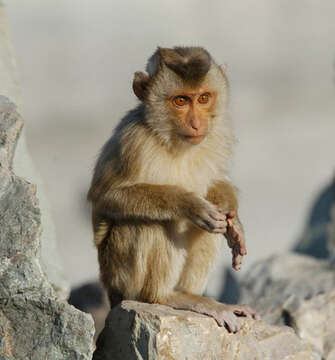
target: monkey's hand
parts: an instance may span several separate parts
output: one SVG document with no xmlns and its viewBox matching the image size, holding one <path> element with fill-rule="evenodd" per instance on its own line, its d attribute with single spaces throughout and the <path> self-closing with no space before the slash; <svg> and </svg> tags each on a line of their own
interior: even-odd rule
<svg viewBox="0 0 335 360">
<path fill-rule="evenodd" d="M 240 270 L 243 256 L 247 254 L 243 231 L 242 227 L 238 219 L 237 219 L 235 211 L 230 211 L 227 215 L 227 231 L 225 235 L 228 245 L 232 250 L 232 266 L 234 270 Z"/>
<path fill-rule="evenodd" d="M 227 230 L 227 216 L 219 211 L 217 206 L 206 200 L 202 198 L 190 193 L 190 196 L 184 199 L 187 201 L 183 204 L 183 212 L 186 217 L 193 223 L 202 229 L 209 232 L 214 233 L 220 233 L 225 234 Z"/>
</svg>

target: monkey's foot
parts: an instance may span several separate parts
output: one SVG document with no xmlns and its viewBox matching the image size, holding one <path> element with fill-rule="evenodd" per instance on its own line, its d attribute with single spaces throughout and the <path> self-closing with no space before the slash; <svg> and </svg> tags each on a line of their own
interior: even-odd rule
<svg viewBox="0 0 335 360">
<path fill-rule="evenodd" d="M 232 305 L 217 303 L 214 309 L 209 309 L 211 310 L 207 314 L 215 319 L 219 326 L 223 326 L 230 332 L 235 333 L 241 329 L 243 323 L 240 318 L 243 317 L 250 319 L 259 320 L 260 318 L 258 314 L 247 305 Z"/>
<path fill-rule="evenodd" d="M 232 250 L 232 265 L 233 269 L 238 270 L 242 267 L 241 266 L 243 256 L 247 254 L 246 247 L 244 239 L 243 232 L 239 224 L 238 220 L 235 219 L 235 213 L 231 211 L 228 215 L 227 224 L 228 224 L 227 228 L 227 232 L 225 234 L 226 240 L 227 238 L 228 245 Z"/>
</svg>

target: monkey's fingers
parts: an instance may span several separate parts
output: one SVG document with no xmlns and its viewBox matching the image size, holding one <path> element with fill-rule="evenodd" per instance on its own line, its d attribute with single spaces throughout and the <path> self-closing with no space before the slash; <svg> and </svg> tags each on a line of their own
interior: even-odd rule
<svg viewBox="0 0 335 360">
<path fill-rule="evenodd" d="M 235 246 L 238 246 L 239 252 L 240 255 L 245 256 L 247 254 L 246 245 L 244 239 L 244 237 L 240 234 L 239 233 L 236 239 L 236 243 L 237 245 Z"/>
<path fill-rule="evenodd" d="M 227 220 L 228 225 L 227 229 L 227 233 L 226 237 L 228 242 L 229 247 L 232 248 L 236 246 L 239 248 L 239 254 L 243 256 L 247 254 L 246 246 L 245 243 L 244 238 L 240 230 L 234 223 L 231 219 Z"/>
<path fill-rule="evenodd" d="M 221 213 L 217 211 L 212 211 L 214 212 L 210 212 L 209 215 L 212 219 L 219 221 L 226 221 L 227 219 L 226 215 Z"/>
<path fill-rule="evenodd" d="M 214 218 L 216 220 L 226 220 L 227 218 L 227 213 L 219 208 L 217 205 L 213 204 L 212 205 L 213 209 L 210 213 L 210 216 Z"/>
<path fill-rule="evenodd" d="M 236 251 L 235 248 L 232 251 L 232 256 L 233 254 L 232 261 L 232 266 L 235 271 L 236 269 L 236 271 L 241 269 L 242 260 L 243 256 L 238 253 L 238 248 Z"/>
<path fill-rule="evenodd" d="M 224 219 L 224 221 L 218 221 L 208 217 L 205 218 L 199 217 L 193 219 L 194 223 L 202 229 L 209 232 L 214 233 L 219 233 L 223 234 L 226 233 L 227 227 L 227 223 Z"/>
<path fill-rule="evenodd" d="M 232 266 L 234 270 L 238 270 L 241 268 L 242 260 L 243 256 L 246 255 L 246 248 L 244 238 L 242 233 L 240 229 L 236 223 L 234 223 L 233 219 L 227 219 L 228 226 L 227 229 L 227 233 L 225 234 L 226 240 L 227 238 L 228 245 L 232 250 Z"/>
</svg>

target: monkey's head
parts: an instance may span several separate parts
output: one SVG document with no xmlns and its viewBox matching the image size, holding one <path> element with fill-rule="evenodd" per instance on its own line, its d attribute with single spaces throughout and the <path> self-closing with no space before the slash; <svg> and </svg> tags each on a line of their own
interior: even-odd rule
<svg viewBox="0 0 335 360">
<path fill-rule="evenodd" d="M 200 47 L 176 47 L 172 48 L 158 48 L 148 61 L 146 72 L 136 72 L 134 77 L 133 86 L 134 94 L 144 103 L 147 115 L 146 120 L 156 134 L 166 143 L 177 145 L 183 143 L 196 145 L 202 142 L 211 131 L 215 131 L 215 127 L 220 120 L 220 115 L 225 106 L 227 99 L 228 82 L 224 70 L 215 63 L 208 52 Z"/>
</svg>

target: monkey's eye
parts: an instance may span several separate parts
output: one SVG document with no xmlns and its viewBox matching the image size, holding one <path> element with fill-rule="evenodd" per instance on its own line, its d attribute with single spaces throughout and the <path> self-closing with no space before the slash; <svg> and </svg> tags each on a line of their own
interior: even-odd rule
<svg viewBox="0 0 335 360">
<path fill-rule="evenodd" d="M 209 101 L 210 95 L 209 93 L 205 93 L 201 95 L 200 95 L 198 99 L 198 102 L 202 104 L 207 104 Z"/>
<path fill-rule="evenodd" d="M 183 106 L 187 104 L 188 102 L 188 98 L 184 96 L 176 96 L 173 100 L 174 104 L 176 104 L 178 106 Z"/>
</svg>

